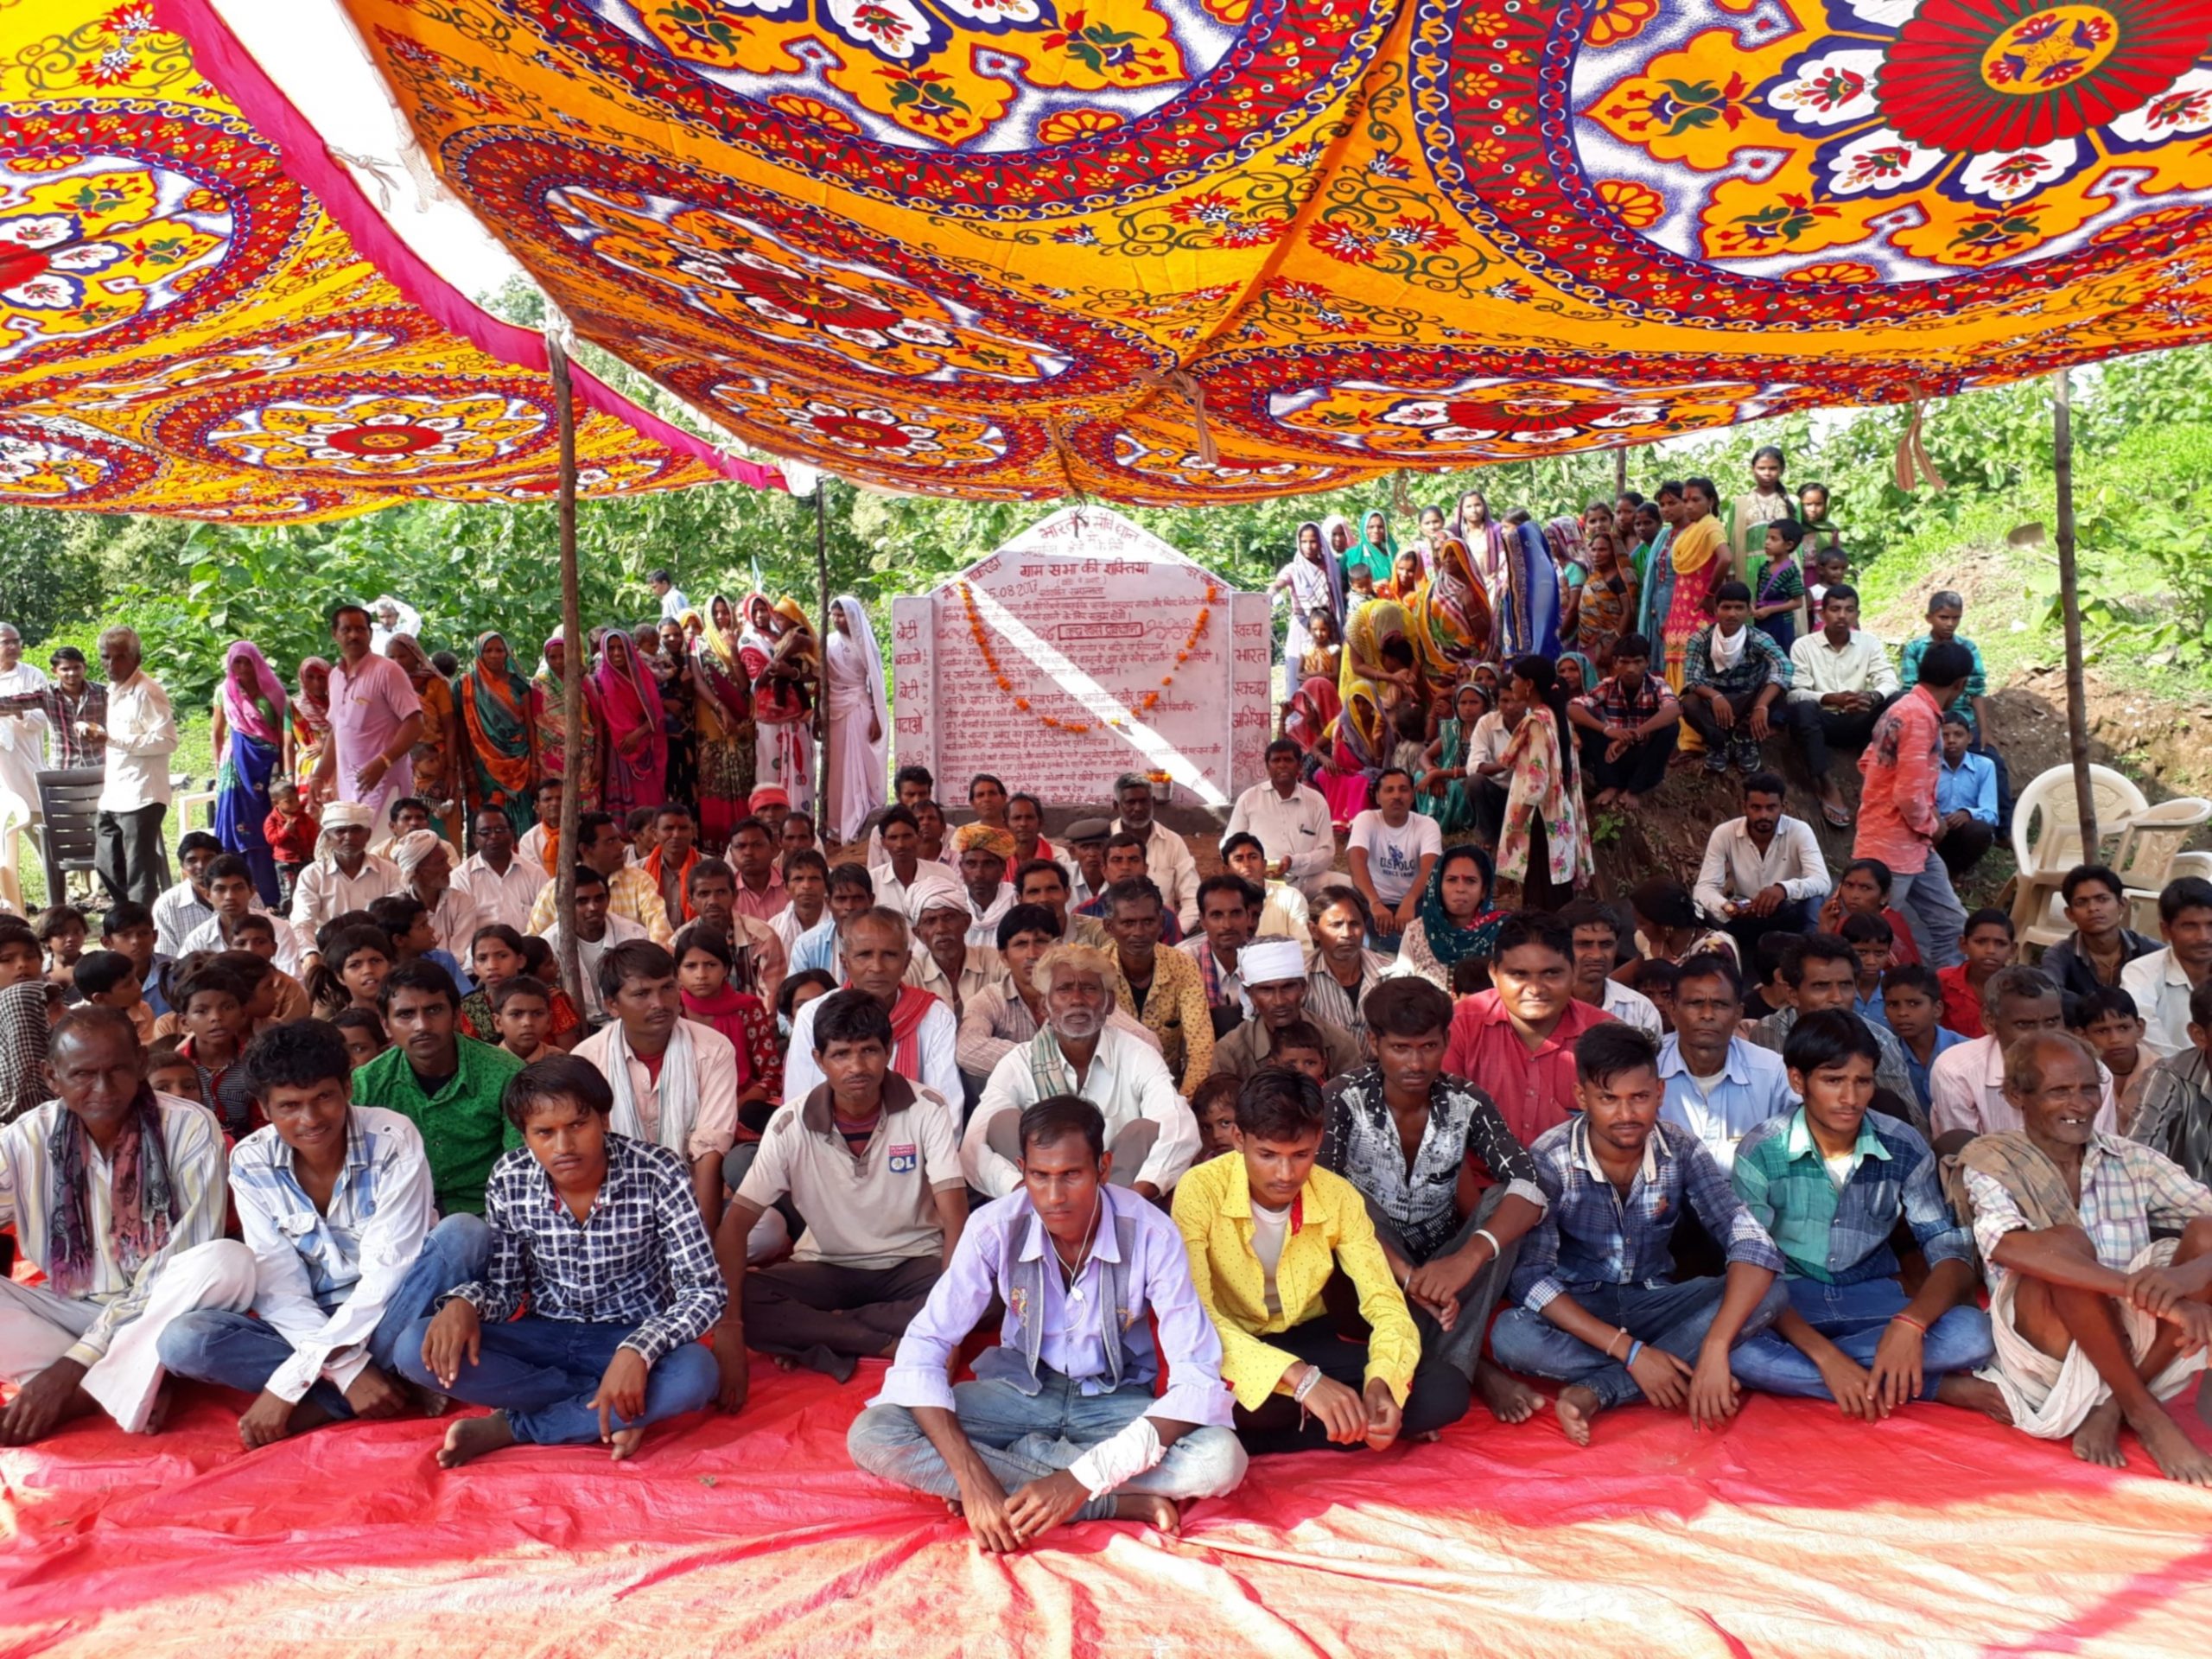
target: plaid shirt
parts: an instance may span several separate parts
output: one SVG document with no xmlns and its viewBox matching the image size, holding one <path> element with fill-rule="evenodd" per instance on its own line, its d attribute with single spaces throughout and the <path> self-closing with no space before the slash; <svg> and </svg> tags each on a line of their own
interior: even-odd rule
<svg viewBox="0 0 2212 1659">
<path fill-rule="evenodd" d="M 1622 690 L 1618 675 L 1599 680 L 1594 689 L 1578 701 L 1606 724 L 1636 728 L 1652 719 L 1672 694 L 1665 682 L 1653 673 L 1643 674 L 1636 694 L 1630 696 Z"/>
<path fill-rule="evenodd" d="M 73 728 L 77 722 L 86 722 L 105 728 L 108 718 L 108 689 L 104 683 L 87 681 L 79 697 L 73 703 L 57 686 L 49 687 L 43 695 L 48 721 L 49 764 L 53 770 L 104 769 L 106 754 L 105 743 L 90 743 L 78 736 Z"/>
<path fill-rule="evenodd" d="M 1736 1192 L 1781 1251 L 1789 1275 L 1831 1284 L 1850 1284 L 1896 1275 L 1900 1267 L 1887 1242 L 1902 1217 L 1929 1262 L 1971 1259 L 1970 1242 L 1943 1196 L 1936 1160 L 1927 1141 L 1902 1120 L 1870 1110 L 1863 1119 L 1846 1182 L 1839 1190 L 1800 1109 L 1753 1128 L 1738 1145 L 1732 1177 Z"/>
<path fill-rule="evenodd" d="M 1706 687 L 1731 697 L 1757 691 L 1770 683 L 1787 690 L 1793 680 L 1791 663 L 1764 629 L 1746 626 L 1746 644 L 1734 667 L 1717 673 L 1712 664 L 1711 645 L 1716 625 L 1708 625 L 1698 630 L 1688 641 L 1684 662 L 1684 690 Z"/>
<path fill-rule="evenodd" d="M 2086 1147 L 2081 1173 L 2080 1220 L 2103 1267 L 2122 1272 L 2152 1243 L 2154 1224 L 2174 1232 L 2193 1219 L 2212 1216 L 2212 1191 L 2192 1179 L 2175 1163 L 2151 1147 L 2099 1132 Z M 2007 1232 L 2031 1226 L 2010 1191 L 1994 1178 L 1970 1167 L 1962 1171 L 1974 1211 L 1973 1231 L 1993 1292 L 2005 1271 L 1993 1262 L 1993 1251 Z"/>
<path fill-rule="evenodd" d="M 1478 1159 L 1509 1192 L 1543 1209 L 1548 1202 L 1531 1157 L 1513 1135 L 1491 1098 L 1460 1078 L 1440 1075 L 1430 1087 L 1428 1121 L 1409 1170 L 1398 1128 L 1387 1103 L 1380 1069 L 1371 1065 L 1329 1085 L 1329 1113 L 1319 1161 L 1352 1182 L 1374 1210 L 1394 1228 L 1419 1265 L 1448 1244 L 1461 1226 L 1455 1203 L 1459 1171 L 1470 1156 Z"/>
<path fill-rule="evenodd" d="M 452 1293 L 473 1304 L 487 1323 L 505 1323 L 526 1302 L 537 1317 L 582 1323 L 634 1325 L 623 1344 L 652 1363 L 678 1345 L 698 1339 L 722 1315 L 728 1295 L 683 1159 L 664 1148 L 610 1132 L 606 1138 L 607 1173 L 588 1218 L 578 1224 L 531 1152 L 522 1148 L 503 1154 L 490 1174 L 485 1214 L 493 1236 L 486 1276 Z"/>
<path fill-rule="evenodd" d="M 1531 1149 L 1539 1183 L 1549 1201 L 1544 1216 L 1525 1237 L 1510 1287 L 1515 1300 L 1535 1313 L 1560 1295 L 1604 1285 L 1652 1287 L 1670 1282 L 1675 1269 L 1669 1243 L 1685 1200 L 1713 1238 L 1725 1242 L 1726 1258 L 1783 1273 L 1787 1266 L 1769 1236 L 1732 1188 L 1729 1178 L 1692 1131 L 1662 1121 L 1654 1124 L 1642 1166 L 1624 1198 L 1596 1162 L 1588 1143 L 1587 1120 L 1579 1114 L 1544 1134 Z"/>
<path fill-rule="evenodd" d="M 2212 1058 L 2194 1047 L 2150 1066 L 2128 1136 L 2132 1140 L 2145 1144 L 2181 1165 L 2186 1172 L 2200 1180 L 2212 1172 L 2212 1160 L 2206 1159 L 2202 1148 L 2205 1127 L 2212 1124 Z"/>
</svg>

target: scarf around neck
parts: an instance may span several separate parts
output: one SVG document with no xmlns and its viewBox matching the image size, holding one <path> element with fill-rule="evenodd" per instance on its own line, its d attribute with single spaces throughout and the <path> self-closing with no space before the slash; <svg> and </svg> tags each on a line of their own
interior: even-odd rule
<svg viewBox="0 0 2212 1659">
<path fill-rule="evenodd" d="M 142 1268 L 165 1250 L 177 1213 L 177 1196 L 168 1166 L 162 1112 L 151 1086 L 142 1082 L 111 1160 L 111 1226 L 118 1267 L 126 1279 L 134 1282 Z M 48 1222 L 47 1274 L 56 1293 L 66 1297 L 80 1297 L 92 1285 L 99 1249 L 91 1232 L 90 1179 L 91 1138 L 79 1118 L 64 1107 L 59 1111 L 48 1146 L 58 1189 Z"/>
<path fill-rule="evenodd" d="M 609 1127 L 616 1132 L 641 1141 L 651 1139 L 689 1162 L 688 1140 L 698 1105 L 696 1046 L 683 1019 L 677 1019 L 663 1056 L 658 1081 L 659 1109 L 656 1134 L 649 1138 L 645 1132 L 629 1068 L 632 1054 L 620 1021 L 611 1025 L 607 1072 L 613 1099 Z"/>
</svg>

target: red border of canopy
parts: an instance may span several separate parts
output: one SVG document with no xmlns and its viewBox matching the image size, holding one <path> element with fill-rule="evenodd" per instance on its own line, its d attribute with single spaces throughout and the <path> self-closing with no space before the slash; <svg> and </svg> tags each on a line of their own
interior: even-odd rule
<svg viewBox="0 0 2212 1659">
<path fill-rule="evenodd" d="M 314 195 L 359 251 L 405 297 L 448 330 L 507 364 L 543 373 L 551 372 L 542 335 L 492 316 L 438 276 L 389 226 L 286 94 L 274 83 L 207 0 L 152 0 L 157 21 L 189 42 L 198 68 L 281 153 L 285 170 Z M 789 490 L 780 470 L 729 455 L 644 410 L 572 361 L 570 372 L 582 402 L 629 425 L 641 435 L 706 465 L 730 480 L 758 488 Z"/>
</svg>

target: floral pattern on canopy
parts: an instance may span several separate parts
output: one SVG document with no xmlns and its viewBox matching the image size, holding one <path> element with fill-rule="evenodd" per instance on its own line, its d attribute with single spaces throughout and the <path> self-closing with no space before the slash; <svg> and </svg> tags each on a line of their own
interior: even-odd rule
<svg viewBox="0 0 2212 1659">
<path fill-rule="evenodd" d="M 1899 403 L 2212 334 L 2212 0 L 342 0 L 438 175 L 597 342 L 760 447 L 896 490 L 1010 499 L 1084 491 L 1139 503 L 1263 499 L 1436 467 L 1636 442 L 1828 404 Z M 163 16 L 217 29 L 207 0 L 156 0 Z"/>
<path fill-rule="evenodd" d="M 344 206 L 374 221 L 347 178 L 325 160 L 330 204 L 287 172 L 291 159 L 211 85 L 196 54 L 144 4 L 47 0 L 0 10 L 0 504 L 141 512 L 261 524 L 337 518 L 416 499 L 529 501 L 556 488 L 556 420 L 539 340 L 474 311 L 373 223 L 381 274 L 334 215 Z M 591 495 L 672 487 L 743 475 L 774 480 L 664 426 L 580 375 L 580 487 Z M 268 99 L 256 117 L 305 124 Z"/>
</svg>

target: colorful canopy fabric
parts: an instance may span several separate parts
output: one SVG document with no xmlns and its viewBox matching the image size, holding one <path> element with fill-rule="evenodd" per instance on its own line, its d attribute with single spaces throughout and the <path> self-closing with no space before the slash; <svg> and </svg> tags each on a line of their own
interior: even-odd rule
<svg viewBox="0 0 2212 1659">
<path fill-rule="evenodd" d="M 447 288 L 383 228 L 336 167 L 313 153 L 329 186 L 315 194 L 288 174 L 278 148 L 205 79 L 195 55 L 143 4 L 44 0 L 0 13 L 0 503 L 263 523 L 332 518 L 418 498 L 507 502 L 542 499 L 556 490 L 556 435 L 542 340 L 486 317 Z M 579 476 L 586 493 L 617 493 L 738 478 L 773 485 L 773 472 L 734 462 L 645 415 L 580 373 Z M 377 238 L 381 276 L 332 215 L 346 209 Z"/>
<path fill-rule="evenodd" d="M 437 169 L 591 337 L 766 448 L 896 488 L 1005 497 L 1081 489 L 1141 502 L 1223 499 L 1319 488 L 1384 472 L 1635 442 L 1823 404 L 1901 401 L 2124 352 L 2212 338 L 2212 0 L 344 0 Z"/>
</svg>

